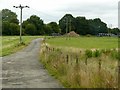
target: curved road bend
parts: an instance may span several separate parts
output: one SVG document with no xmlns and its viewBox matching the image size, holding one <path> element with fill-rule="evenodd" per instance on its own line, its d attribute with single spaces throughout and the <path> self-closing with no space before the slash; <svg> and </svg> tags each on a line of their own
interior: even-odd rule
<svg viewBox="0 0 120 90">
<path fill-rule="evenodd" d="M 18 52 L 14 54 L 7 56 L 3 57 L 2 62 L 2 88 L 62 88 L 62 84 L 61 86 L 60 83 L 48 74 L 48 72 L 44 69 L 42 65 L 39 61 L 39 55 L 40 45 L 40 41 L 42 41 L 42 39 L 38 38 L 40 39 L 33 40 L 30 45 L 25 48 L 25 49 Z"/>
</svg>

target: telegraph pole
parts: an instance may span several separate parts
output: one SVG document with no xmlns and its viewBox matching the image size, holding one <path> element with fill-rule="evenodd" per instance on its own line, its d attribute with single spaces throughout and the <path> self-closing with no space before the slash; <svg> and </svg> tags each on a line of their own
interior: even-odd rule
<svg viewBox="0 0 120 90">
<path fill-rule="evenodd" d="M 68 18 L 66 18 L 66 34 L 67 36 L 68 28 Z"/>
<path fill-rule="evenodd" d="M 68 36 L 69 37 L 68 35 L 67 37 L 68 29 L 68 18 L 66 16 L 66 41 Z"/>
<path fill-rule="evenodd" d="M 71 18 L 69 21 L 69 34 L 71 31 Z M 69 39 L 70 41 L 70 37 L 69 35 Z"/>
<path fill-rule="evenodd" d="M 71 20 L 70 18 L 69 25 L 69 32 L 71 32 Z"/>
<path fill-rule="evenodd" d="M 29 8 L 29 6 L 22 6 L 21 4 L 18 6 L 12 6 L 15 8 L 20 8 L 20 44 L 22 44 L 23 43 L 22 38 L 22 9 L 25 8 Z"/>
<path fill-rule="evenodd" d="M 112 28 L 112 24 L 109 24 L 108 34 L 110 38 L 111 35 L 111 30 L 110 29 Z"/>
</svg>

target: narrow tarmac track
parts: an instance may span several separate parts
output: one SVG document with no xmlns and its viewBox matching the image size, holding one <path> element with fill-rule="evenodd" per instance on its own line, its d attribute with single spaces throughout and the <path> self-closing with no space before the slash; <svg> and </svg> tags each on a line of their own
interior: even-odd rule
<svg viewBox="0 0 120 90">
<path fill-rule="evenodd" d="M 63 88 L 61 84 L 56 80 L 48 74 L 48 73 L 44 68 L 43 66 L 39 61 L 40 42 L 43 40 L 39 38 L 40 39 L 36 39 L 31 42 L 31 44 L 24 49 L 14 54 L 7 56 L 3 57 L 2 60 L 2 88 Z"/>
</svg>

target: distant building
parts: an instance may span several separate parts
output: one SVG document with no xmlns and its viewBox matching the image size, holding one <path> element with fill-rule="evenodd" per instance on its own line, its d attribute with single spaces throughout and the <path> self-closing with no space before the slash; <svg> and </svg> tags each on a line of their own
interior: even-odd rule
<svg viewBox="0 0 120 90">
<path fill-rule="evenodd" d="M 98 33 L 98 35 L 96 36 L 102 37 L 103 36 L 107 36 L 116 37 L 119 36 L 111 33 L 110 34 L 106 33 Z"/>
</svg>

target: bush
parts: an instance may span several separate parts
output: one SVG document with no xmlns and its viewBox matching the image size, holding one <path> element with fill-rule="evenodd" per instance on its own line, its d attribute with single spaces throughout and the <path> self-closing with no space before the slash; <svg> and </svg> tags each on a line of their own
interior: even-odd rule
<svg viewBox="0 0 120 90">
<path fill-rule="evenodd" d="M 91 58 L 93 55 L 92 54 L 92 50 L 87 50 L 85 51 L 85 55 L 87 58 Z"/>
<path fill-rule="evenodd" d="M 86 37 L 91 37 L 93 35 L 87 34 Z"/>
<path fill-rule="evenodd" d="M 102 53 L 100 52 L 102 51 L 97 50 L 95 51 L 94 51 L 93 55 L 94 53 L 94 57 L 100 57 Z"/>
<path fill-rule="evenodd" d="M 119 54 L 116 50 L 112 50 L 114 51 L 111 51 L 111 55 L 110 56 L 114 59 L 119 59 Z"/>
</svg>

